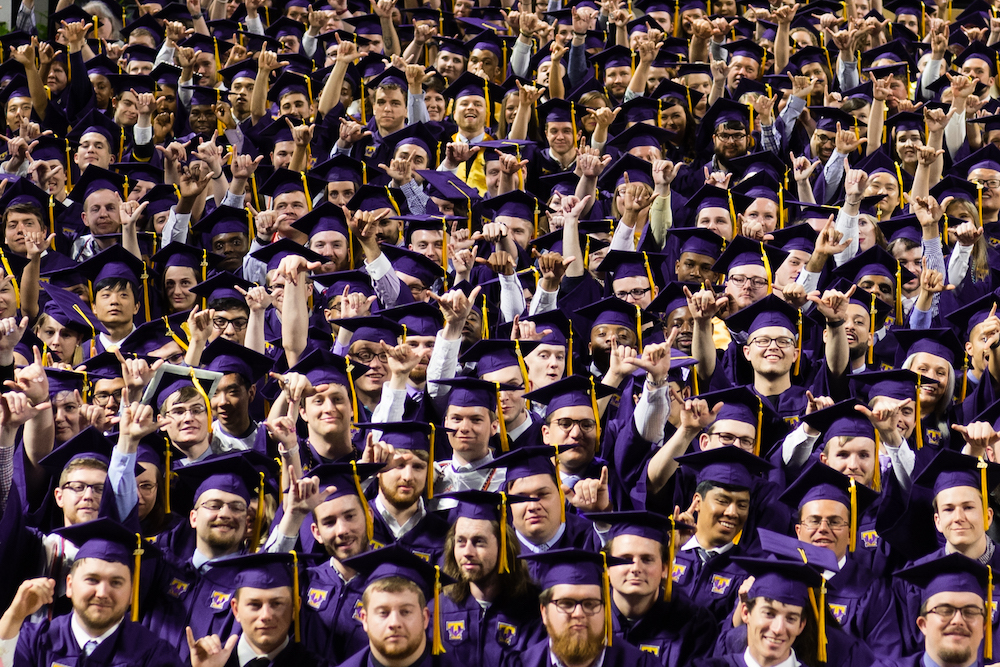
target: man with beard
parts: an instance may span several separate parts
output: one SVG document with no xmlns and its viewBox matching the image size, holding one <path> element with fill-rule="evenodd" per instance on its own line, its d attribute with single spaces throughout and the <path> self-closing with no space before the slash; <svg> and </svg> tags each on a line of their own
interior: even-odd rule
<svg viewBox="0 0 1000 667">
<path fill-rule="evenodd" d="M 436 625 L 431 632 L 432 641 L 428 642 L 428 629 L 431 625 L 432 613 L 429 608 L 432 600 L 435 618 L 440 612 L 439 586 L 451 584 L 453 580 L 435 567 L 398 545 L 391 545 L 385 548 L 359 555 L 347 560 L 344 564 L 365 574 L 367 581 L 358 614 L 368 638 L 368 646 L 340 664 L 344 667 L 374 667 L 381 665 L 388 667 L 451 667 L 463 664 L 450 652 L 445 652 Z"/>
<path fill-rule="evenodd" d="M 706 147 L 711 139 L 712 153 L 708 164 L 698 160 L 682 167 L 672 186 L 674 192 L 696 192 L 705 182 L 705 167 L 711 172 L 733 173 L 729 161 L 748 154 L 752 143 L 749 107 L 721 96 L 707 111 L 699 128 L 698 143 L 701 148 Z"/>
<path fill-rule="evenodd" d="M 299 636 L 299 618 L 295 611 L 300 606 L 300 593 L 297 588 L 299 559 L 295 554 L 279 553 L 258 553 L 226 559 L 217 563 L 215 569 L 232 575 L 235 592 L 230 601 L 231 611 L 242 631 L 239 637 L 231 635 L 224 642 L 217 634 L 196 640 L 189 633 L 187 639 L 193 667 L 243 667 L 262 664 L 253 660 L 262 660 L 278 667 L 320 667 L 329 663 L 289 635 L 295 623 L 295 637 Z"/>
<path fill-rule="evenodd" d="M 532 351 L 534 344 L 527 341 L 499 340 L 483 340 L 474 344 L 460 359 L 460 363 L 467 364 L 472 363 L 476 364 L 476 372 L 483 380 L 511 386 L 517 389 L 500 392 L 500 404 L 503 412 L 504 430 L 507 440 L 508 449 L 517 449 L 537 441 L 541 431 L 542 418 L 527 409 L 524 396 L 528 380 L 523 353 Z"/>
<path fill-rule="evenodd" d="M 506 505 L 528 499 L 480 491 L 464 491 L 447 495 L 458 502 L 446 540 L 444 571 L 458 582 L 446 589 L 441 601 L 440 630 L 448 651 L 466 665 L 500 665 L 508 655 L 520 652 L 544 637 L 539 616 L 534 604 L 538 593 L 531 581 L 526 564 L 518 558 L 520 551 L 517 540 L 507 538 L 510 528 L 501 531 L 500 521 L 506 521 L 509 514 Z"/>
<path fill-rule="evenodd" d="M 601 68 L 603 72 L 603 83 L 613 103 L 624 100 L 628 87 L 633 75 L 633 54 L 629 48 L 620 45 L 608 48 L 592 58 Z"/>
<path fill-rule="evenodd" d="M 518 654 L 512 656 L 507 664 L 518 667 L 552 667 L 556 665 L 620 667 L 626 665 L 634 667 L 651 667 L 659 664 L 653 655 L 640 650 L 626 641 L 618 640 L 611 642 L 612 630 L 608 612 L 612 601 L 605 597 L 603 582 L 608 568 L 626 562 L 597 552 L 574 549 L 560 549 L 521 557 L 535 565 L 540 572 L 537 578 L 542 592 L 539 596 L 541 615 L 548 637 Z"/>
<path fill-rule="evenodd" d="M 349 245 L 352 240 L 343 209 L 335 204 L 323 202 L 299 219 L 292 227 L 308 236 L 306 247 L 324 258 L 324 262 L 314 273 L 329 273 L 352 269 L 351 261 L 353 252 Z"/>
<path fill-rule="evenodd" d="M 576 310 L 575 314 L 592 322 L 590 329 L 588 350 L 592 359 L 588 371 L 596 379 L 602 379 L 609 371 L 613 344 L 640 350 L 639 329 L 650 325 L 649 317 L 642 309 L 615 297 L 607 297 L 583 308 Z"/>
<path fill-rule="evenodd" d="M 81 545 L 66 581 L 67 594 L 73 603 L 72 613 L 24 627 L 24 622 L 44 605 L 53 601 L 56 581 L 47 578 L 29 579 L 21 584 L 13 601 L 0 620 L 0 657 L 5 665 L 25 666 L 38 664 L 81 663 L 103 664 L 124 663 L 148 667 L 167 666 L 176 667 L 181 664 L 171 646 L 161 638 L 125 616 L 131 602 L 133 586 L 139 586 L 134 553 L 137 547 L 136 535 L 108 518 L 62 531 L 64 538 Z"/>
<path fill-rule="evenodd" d="M 417 356 L 417 363 L 410 372 L 406 382 L 405 391 L 395 390 L 390 399 L 394 404 L 388 411 L 388 419 L 395 420 L 399 418 L 410 419 L 417 418 L 428 409 L 423 404 L 424 395 L 427 384 L 427 373 L 438 332 L 444 327 L 444 318 L 440 310 L 426 303 L 420 302 L 381 311 L 381 315 L 391 319 L 406 328 L 406 336 L 403 344 L 409 346 Z M 384 394 L 387 383 L 383 390 L 383 402 L 387 398 Z"/>
<path fill-rule="evenodd" d="M 949 667 L 968 667 L 982 663 L 979 658 L 993 604 L 988 597 L 990 573 L 985 565 L 959 554 L 932 557 L 900 572 L 899 576 L 910 582 L 919 590 L 920 613 L 915 623 L 922 636 L 923 651 L 896 663 L 907 667 L 933 664 Z"/>
<path fill-rule="evenodd" d="M 657 657 L 663 666 L 684 666 L 710 653 L 717 630 L 714 619 L 708 611 L 694 605 L 678 591 L 663 586 L 673 567 L 670 542 L 677 539 L 670 518 L 649 512 L 588 513 L 588 518 L 596 522 L 598 527 L 606 529 L 604 550 L 609 556 L 626 561 L 623 565 L 609 567 L 608 573 L 612 590 L 614 639 L 624 640 Z"/>
<path fill-rule="evenodd" d="M 232 634 L 234 619 L 229 607 L 235 589 L 232 574 L 212 573 L 214 560 L 240 553 L 255 517 L 250 498 L 257 499 L 259 491 L 260 475 L 244 454 L 234 452 L 178 469 L 178 488 L 195 488 L 188 520 L 158 537 L 157 545 L 163 553 L 163 571 L 157 579 L 156 604 L 147 605 L 142 623 L 170 643 L 183 661 L 190 659 L 189 646 L 185 640 L 186 628 L 196 637 L 215 635 L 228 637 Z"/>
<path fill-rule="evenodd" d="M 380 447 L 389 446 L 392 454 L 385 467 L 378 474 L 378 492 L 374 500 L 369 502 L 373 519 L 372 546 L 377 549 L 392 543 L 398 543 L 431 564 L 443 563 L 445 537 L 448 531 L 448 522 L 440 516 L 429 512 L 423 498 L 425 491 L 429 501 L 432 497 L 429 476 L 434 453 L 434 440 L 436 429 L 431 424 L 414 421 L 396 422 L 362 423 L 356 426 L 363 429 L 371 429 L 373 441 L 378 442 Z"/>
<path fill-rule="evenodd" d="M 672 330 L 677 331 L 673 344 L 674 348 L 688 355 L 692 354 L 693 331 L 695 323 L 683 291 L 685 287 L 696 290 L 707 283 L 691 283 L 671 282 L 666 285 L 649 306 L 649 311 L 660 317 L 665 337 L 669 336 Z"/>
</svg>

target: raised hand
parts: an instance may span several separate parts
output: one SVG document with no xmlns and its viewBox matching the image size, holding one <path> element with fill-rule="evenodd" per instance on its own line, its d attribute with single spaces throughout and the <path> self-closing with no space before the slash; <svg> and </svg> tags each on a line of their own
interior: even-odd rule
<svg viewBox="0 0 1000 667">
<path fill-rule="evenodd" d="M 695 320 L 700 321 L 709 321 L 713 318 L 728 304 L 728 300 L 725 296 L 717 297 L 713 291 L 706 289 L 700 290 L 692 294 L 686 285 L 683 289 L 688 305 L 690 311 Z"/>
<path fill-rule="evenodd" d="M 564 495 L 569 503 L 583 512 L 599 512 L 608 510 L 611 506 L 608 488 L 608 468 L 604 465 L 599 479 L 586 478 L 578 481 L 573 488 L 563 486 Z"/>
</svg>

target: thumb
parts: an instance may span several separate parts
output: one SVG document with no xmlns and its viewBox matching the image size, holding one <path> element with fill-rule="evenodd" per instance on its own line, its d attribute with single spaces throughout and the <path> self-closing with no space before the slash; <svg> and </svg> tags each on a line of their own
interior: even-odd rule
<svg viewBox="0 0 1000 667">
<path fill-rule="evenodd" d="M 227 652 L 231 652 L 235 647 L 238 641 L 239 637 L 238 635 L 231 635 L 226 642 L 225 649 Z"/>
<path fill-rule="evenodd" d="M 608 475 L 609 475 L 607 466 L 603 466 L 600 477 L 600 482 L 602 486 L 606 486 L 608 483 Z"/>
</svg>

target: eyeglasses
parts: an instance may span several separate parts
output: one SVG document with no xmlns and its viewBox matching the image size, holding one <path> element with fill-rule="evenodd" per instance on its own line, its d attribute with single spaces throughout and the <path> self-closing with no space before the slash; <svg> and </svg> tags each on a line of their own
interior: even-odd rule
<svg viewBox="0 0 1000 667">
<path fill-rule="evenodd" d="M 825 522 L 830 529 L 836 531 L 843 529 L 848 525 L 848 521 L 840 517 L 835 516 L 829 517 L 809 516 L 802 520 L 801 524 L 811 530 L 818 530 L 822 525 Z"/>
<path fill-rule="evenodd" d="M 979 186 L 991 188 L 1000 188 L 1000 179 L 975 179 L 970 182 Z"/>
<path fill-rule="evenodd" d="M 183 419 L 188 412 L 194 417 L 201 417 L 207 413 L 207 408 L 201 404 L 196 404 L 186 407 L 179 406 L 170 409 L 167 413 L 171 418 L 178 420 Z"/>
<path fill-rule="evenodd" d="M 102 407 L 107 406 L 110 402 L 112 398 L 118 403 L 121 403 L 123 391 L 122 389 L 110 392 L 99 392 L 94 394 L 93 399 L 95 405 Z"/>
<path fill-rule="evenodd" d="M 749 450 L 753 448 L 755 441 L 753 438 L 741 437 L 728 433 L 721 432 L 717 433 L 709 433 L 710 437 L 717 437 L 720 442 L 725 446 L 732 446 L 738 442 L 740 447 L 744 449 Z"/>
<path fill-rule="evenodd" d="M 748 344 L 756 347 L 759 349 L 767 349 L 772 343 L 780 349 L 787 349 L 792 347 L 795 342 L 793 338 L 789 337 L 779 337 L 775 338 L 764 336 L 760 336 L 751 340 Z"/>
<path fill-rule="evenodd" d="M 630 296 L 635 300 L 639 300 L 647 293 L 651 291 L 651 288 L 636 288 L 626 291 L 615 291 L 614 296 L 621 300 L 625 300 Z"/>
<path fill-rule="evenodd" d="M 755 289 L 765 289 L 769 282 L 763 278 L 755 277 L 751 278 L 740 274 L 729 276 L 728 281 L 737 287 L 742 288 L 749 280 L 751 285 Z"/>
<path fill-rule="evenodd" d="M 552 599 L 551 604 L 555 605 L 559 610 L 565 614 L 570 615 L 576 611 L 577 607 L 581 607 L 585 615 L 592 616 L 600 612 L 603 608 L 604 604 L 602 600 L 597 598 L 592 598 L 581 600 L 577 600 L 569 598 Z"/>
<path fill-rule="evenodd" d="M 157 484 L 152 482 L 145 482 L 137 484 L 138 491 L 143 494 L 150 494 L 156 491 L 157 487 Z"/>
<path fill-rule="evenodd" d="M 85 494 L 88 489 L 93 491 L 94 495 L 98 496 L 102 495 L 105 487 L 105 483 L 93 484 L 87 484 L 83 482 L 75 481 L 67 482 L 61 486 L 62 489 L 71 491 L 76 494 L 81 495 Z"/>
<path fill-rule="evenodd" d="M 224 330 L 231 325 L 235 331 L 242 331 L 248 326 L 248 318 L 242 318 L 228 319 L 224 317 L 215 317 L 212 321 L 215 329 L 220 330 Z"/>
<path fill-rule="evenodd" d="M 572 430 L 574 426 L 578 426 L 583 433 L 588 433 L 593 432 L 596 428 L 597 422 L 593 419 L 586 418 L 577 420 L 568 418 L 552 419 L 552 423 L 556 424 L 561 430 L 567 433 Z"/>
<path fill-rule="evenodd" d="M 983 607 L 971 605 L 959 608 L 955 607 L 951 605 L 943 604 L 927 610 L 927 613 L 932 613 L 941 617 L 942 620 L 949 621 L 955 616 L 956 612 L 961 612 L 963 619 L 971 622 L 984 618 L 985 612 Z"/>
<path fill-rule="evenodd" d="M 416 298 L 422 296 L 422 292 L 429 289 L 421 284 L 415 284 L 408 287 L 412 295 Z"/>
<path fill-rule="evenodd" d="M 721 142 L 726 143 L 736 143 L 743 140 L 747 139 L 747 133 L 716 133 L 715 135 Z"/>
<path fill-rule="evenodd" d="M 363 349 L 350 355 L 359 362 L 363 364 L 368 364 L 373 360 L 377 358 L 382 364 L 387 363 L 388 359 L 388 355 L 384 352 L 376 353 L 367 349 Z"/>
<path fill-rule="evenodd" d="M 240 501 L 224 502 L 220 500 L 211 500 L 200 503 L 200 507 L 210 512 L 220 512 L 224 507 L 228 507 L 233 514 L 242 514 L 246 512 L 248 508 L 246 503 Z"/>
<path fill-rule="evenodd" d="M 813 136 L 820 144 L 835 143 L 836 139 L 836 135 L 823 135 L 816 133 Z"/>
</svg>

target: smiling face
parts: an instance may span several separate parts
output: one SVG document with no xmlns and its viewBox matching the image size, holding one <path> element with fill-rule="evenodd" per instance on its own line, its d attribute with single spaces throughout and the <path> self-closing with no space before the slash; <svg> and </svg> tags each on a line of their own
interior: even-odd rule
<svg viewBox="0 0 1000 667">
<path fill-rule="evenodd" d="M 778 326 L 771 326 L 757 329 L 752 332 L 748 341 L 743 350 L 755 373 L 768 378 L 780 377 L 789 373 L 799 353 L 795 345 L 794 333 L 786 328 Z M 761 346 L 768 338 L 771 342 L 765 347 Z"/>
<path fill-rule="evenodd" d="M 455 106 L 454 119 L 462 132 L 468 136 L 476 136 L 484 131 L 487 113 L 485 99 L 477 95 L 468 95 L 457 98 Z"/>
<path fill-rule="evenodd" d="M 97 235 L 113 234 L 121 231 L 121 224 L 119 214 L 119 207 L 122 202 L 120 195 L 112 190 L 97 190 L 85 198 L 82 218 L 85 225 L 92 234 Z"/>
<path fill-rule="evenodd" d="M 983 525 L 982 499 L 979 490 L 966 486 L 957 486 L 940 491 L 935 497 L 935 512 L 934 517 L 935 527 L 945 538 L 951 550 L 964 552 L 982 543 L 985 538 L 985 532 L 988 527 Z M 988 516 L 991 523 L 993 515 L 992 509 L 988 508 Z"/>
<path fill-rule="evenodd" d="M 504 420 L 508 425 L 525 413 L 525 401 L 523 397 L 525 392 L 524 380 L 518 366 L 510 366 L 493 371 L 481 374 L 482 379 L 487 381 L 510 385 L 519 389 L 500 391 L 500 401 Z"/>
<path fill-rule="evenodd" d="M 194 269 L 184 266 L 172 266 L 167 268 L 164 274 L 164 290 L 171 312 L 179 312 L 192 309 L 198 296 L 190 290 L 197 282 Z"/>
<path fill-rule="evenodd" d="M 72 572 L 67 576 L 66 594 L 72 601 L 75 614 L 88 635 L 92 637 L 99 637 L 124 618 L 125 613 L 131 601 L 132 579 L 130 568 L 122 563 L 105 561 L 95 558 L 85 558 L 73 564 Z"/>
<path fill-rule="evenodd" d="M 901 130 L 896 133 L 894 143 L 897 154 L 902 162 L 906 164 L 914 164 L 917 160 L 918 148 L 923 146 L 924 144 L 919 130 Z"/>
<path fill-rule="evenodd" d="M 878 462 L 875 453 L 875 443 L 873 439 L 862 437 L 849 438 L 845 436 L 832 438 L 827 444 L 825 450 L 820 456 L 821 461 L 835 470 L 854 479 L 856 483 L 871 487 L 873 482 L 875 466 Z"/>
<path fill-rule="evenodd" d="M 103 490 L 103 486 L 107 481 L 107 471 L 97 467 L 80 465 L 63 474 L 65 478 L 60 480 L 62 484 L 54 490 L 54 496 L 57 506 L 62 509 L 64 518 L 64 525 L 68 526 L 88 522 L 98 517 Z"/>
<path fill-rule="evenodd" d="M 445 416 L 445 425 L 449 430 L 448 436 L 453 452 L 461 458 L 468 462 L 476 461 L 484 457 L 489 449 L 489 438 L 499 430 L 499 423 L 486 407 L 467 407 L 449 406 Z"/>
<path fill-rule="evenodd" d="M 985 617 L 981 615 L 972 619 L 965 619 L 962 613 L 956 613 L 949 619 L 929 611 L 917 618 L 917 626 L 925 637 L 925 649 L 927 656 L 937 664 L 946 665 L 964 665 L 975 664 L 978 650 L 984 638 L 985 630 Z M 922 608 L 929 610 L 945 605 L 958 609 L 968 607 L 985 608 L 984 599 L 972 592 L 952 592 L 944 591 L 936 594 L 927 599 Z"/>
<path fill-rule="evenodd" d="M 705 548 L 716 548 L 731 543 L 744 527 L 748 516 L 750 504 L 750 491 L 743 489 L 727 489 L 716 485 L 703 496 L 699 493 L 694 494 L 694 510 L 697 514 L 696 536 L 699 544 Z"/>
<path fill-rule="evenodd" d="M 206 555 L 216 556 L 234 553 L 243 542 L 248 524 L 248 507 L 246 501 L 239 495 L 216 489 L 207 489 L 197 499 L 195 507 L 189 514 L 190 527 L 195 528 L 197 549 Z M 219 509 L 210 509 L 217 504 Z"/>
<path fill-rule="evenodd" d="M 747 627 L 747 641 L 749 654 L 761 665 L 775 665 L 787 659 L 792 651 L 794 641 L 804 630 L 806 621 L 803 615 L 803 606 L 789 605 L 762 597 L 752 599 L 752 609 L 745 603 L 741 603 L 741 616 Z"/>
<path fill-rule="evenodd" d="M 348 494 L 323 502 L 314 509 L 314 520 L 311 525 L 311 532 L 315 540 L 323 546 L 327 555 L 341 561 L 367 551 L 368 543 L 364 512 L 357 495 Z"/>
<path fill-rule="evenodd" d="M 850 539 L 849 520 L 849 509 L 839 502 L 832 500 L 813 500 L 804 504 L 800 511 L 800 522 L 795 525 L 796 536 L 799 540 L 833 551 L 836 555 L 838 560 L 846 555 Z M 831 523 L 837 524 L 837 528 L 831 527 Z"/>
<path fill-rule="evenodd" d="M 544 444 L 559 447 L 559 461 L 564 471 L 578 473 L 584 470 L 594 459 L 598 445 L 595 415 L 592 407 L 576 405 L 559 408 L 546 416 L 546 421 L 542 426 L 542 439 Z M 558 424 L 561 419 L 569 419 L 574 421 L 568 431 Z M 589 428 L 584 428 L 580 423 L 589 423 Z"/>
<path fill-rule="evenodd" d="M 332 384 L 324 391 L 315 393 L 303 401 L 299 414 L 307 422 L 310 436 L 323 440 L 335 438 L 343 434 L 348 430 L 353 417 L 349 393 L 346 387 L 340 385 Z"/>
</svg>

